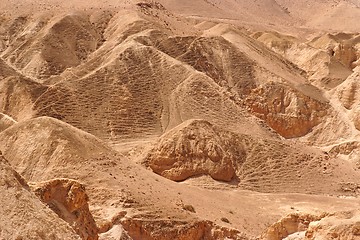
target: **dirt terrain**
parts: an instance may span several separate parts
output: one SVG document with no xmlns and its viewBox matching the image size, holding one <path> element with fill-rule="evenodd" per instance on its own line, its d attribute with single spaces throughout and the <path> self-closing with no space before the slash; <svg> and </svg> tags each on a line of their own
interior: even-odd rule
<svg viewBox="0 0 360 240">
<path fill-rule="evenodd" d="M 0 185 L 1 190 L 0 239 L 168 240 L 233 239 L 293 240 L 360 239 L 359 213 L 360 209 L 360 99 L 359 95 L 360 84 L 360 2 L 356 0 L 319 0 L 315 1 L 261 0 L 252 1 L 220 0 L 97 1 L 19 0 L 1 0 L 0 7 Z"/>
</svg>

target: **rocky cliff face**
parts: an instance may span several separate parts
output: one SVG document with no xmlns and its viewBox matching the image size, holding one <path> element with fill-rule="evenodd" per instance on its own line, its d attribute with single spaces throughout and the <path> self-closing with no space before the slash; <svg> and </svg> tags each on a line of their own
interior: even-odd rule
<svg viewBox="0 0 360 240">
<path fill-rule="evenodd" d="M 337 239 L 352 240 L 356 240 L 360 239 L 360 235 L 359 212 L 355 211 L 356 212 L 343 212 L 334 214 L 328 217 L 322 219 L 316 222 L 312 222 L 306 232 L 305 236 L 305 240 L 316 240 Z"/>
<path fill-rule="evenodd" d="M 323 50 L 327 51 L 331 56 L 342 64 L 347 68 L 352 69 L 359 65 L 357 61 L 360 57 L 359 47 L 360 39 L 359 35 L 355 34 L 341 33 L 337 33 L 335 34 L 327 34 L 317 37 L 310 42 L 310 45 Z"/>
<path fill-rule="evenodd" d="M 77 233 L 85 240 L 98 240 L 98 229 L 94 220 L 89 210 L 88 199 L 84 186 L 77 182 L 69 179 L 55 179 L 50 181 L 35 183 L 31 184 L 33 190 L 38 197 L 46 204 L 61 218 L 70 224 Z"/>
</svg>

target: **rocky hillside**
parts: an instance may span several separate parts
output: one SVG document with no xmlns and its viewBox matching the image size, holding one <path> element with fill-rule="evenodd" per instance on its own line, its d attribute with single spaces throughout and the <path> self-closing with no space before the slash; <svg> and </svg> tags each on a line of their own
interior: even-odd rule
<svg viewBox="0 0 360 240">
<path fill-rule="evenodd" d="M 360 187 L 360 112 L 358 95 L 360 75 L 360 4 L 354 0 L 320 0 L 316 1 L 260 0 L 256 1 L 214 0 L 103 1 L 15 0 L 2 0 L 0 8 L 0 141 L 3 196 L 1 203 L 5 208 L 0 210 L 0 239 L 135 239 L 155 240 L 172 238 L 177 240 L 198 239 L 357 239 L 357 221 Z"/>
<path fill-rule="evenodd" d="M 66 222 L 62 220 L 36 197 L 34 193 L 32 193 L 26 181 L 12 168 L 7 160 L 0 154 L 0 176 L 1 200 L 2 206 L 0 211 L 1 215 L 0 223 L 1 225 L 0 238 L 5 239 L 66 239 L 70 240 L 77 239 L 81 239 L 71 228 Z"/>
</svg>

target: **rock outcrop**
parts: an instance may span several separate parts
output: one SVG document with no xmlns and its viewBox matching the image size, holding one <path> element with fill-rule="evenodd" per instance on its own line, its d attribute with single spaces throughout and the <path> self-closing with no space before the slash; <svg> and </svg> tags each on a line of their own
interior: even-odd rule
<svg viewBox="0 0 360 240">
<path fill-rule="evenodd" d="M 94 220 L 89 210 L 88 197 L 85 191 L 85 187 L 81 184 L 73 180 L 67 179 L 56 179 L 48 181 L 36 183 L 32 183 L 31 186 L 36 195 L 56 213 L 61 218 L 70 224 L 83 240 L 98 240 L 98 229 Z"/>
<path fill-rule="evenodd" d="M 170 239 L 179 240 L 199 240 L 203 239 L 212 240 L 224 239 L 241 240 L 250 240 L 250 238 L 237 230 L 219 226 L 210 221 L 205 221 L 187 222 L 162 220 L 149 222 L 133 219 L 130 219 L 122 221 L 123 226 L 129 233 L 133 239 L 150 240 L 166 240 Z"/>
<path fill-rule="evenodd" d="M 99 235 L 99 240 L 133 240 L 125 230 L 121 224 L 117 224 L 113 226 L 112 227 L 112 228 L 105 233 Z"/>
<path fill-rule="evenodd" d="M 143 158 L 143 164 L 158 174 L 173 181 L 182 181 L 195 176 L 207 175 L 216 180 L 237 183 L 239 187 L 260 192 L 307 192 L 309 188 L 319 193 L 325 190 L 313 184 L 314 181 L 326 187 L 326 191 L 338 192 L 341 186 L 338 178 L 329 178 L 328 174 L 346 171 L 346 169 L 329 160 L 329 156 L 322 151 L 304 147 L 285 144 L 279 141 L 259 139 L 248 135 L 231 132 L 204 120 L 188 120 L 164 134 L 154 145 Z M 341 176 L 344 182 L 348 181 L 346 176 Z"/>
<path fill-rule="evenodd" d="M 291 214 L 283 218 L 268 228 L 265 233 L 261 235 L 262 236 L 258 239 L 265 240 L 281 240 L 293 234 L 298 232 L 302 232 L 307 230 L 311 222 L 320 220 L 320 219 L 325 216 L 318 216 L 307 214 L 302 214 L 294 213 L 296 214 Z"/>
<path fill-rule="evenodd" d="M 352 212 L 345 212 L 337 213 L 333 215 L 311 223 L 305 235 L 305 240 L 324 240 L 331 239 L 354 240 L 360 240 L 360 216 L 358 211 L 354 211 Z"/>
<path fill-rule="evenodd" d="M 148 155 L 144 161 L 145 165 L 149 166 L 154 172 L 172 180 L 181 181 L 193 176 L 207 174 L 216 180 L 229 181 L 234 178 L 236 170 L 235 162 L 245 158 L 245 153 L 240 144 L 236 144 L 237 140 L 234 134 L 224 131 L 218 131 L 213 125 L 206 121 L 202 120 L 189 120 L 171 130 L 162 136 L 157 145 Z"/>
<path fill-rule="evenodd" d="M 315 38 L 309 44 L 320 49 L 326 50 L 329 54 L 346 67 L 353 70 L 357 65 L 356 61 L 360 58 L 360 53 L 358 50 L 360 42 L 359 35 L 344 33 L 339 33 L 333 34 L 326 34 L 322 36 Z"/>
<path fill-rule="evenodd" d="M 74 231 L 66 222 L 61 219 L 52 211 L 48 208 L 31 192 L 29 187 L 25 180 L 14 170 L 0 153 L 0 193 L 1 191 L 0 202 L 1 206 L 0 211 L 0 239 L 18 239 L 41 240 L 46 240 L 50 239 L 59 240 L 80 240 L 79 236 Z"/>
<path fill-rule="evenodd" d="M 263 86 L 253 89 L 251 93 L 247 96 L 245 103 L 252 113 L 267 122 L 268 125 L 285 138 L 291 138 L 304 136 L 312 130 L 312 128 L 319 124 L 324 116 L 327 114 L 328 104 L 325 100 L 317 99 L 308 96 L 285 85 L 272 83 L 270 83 Z"/>
<path fill-rule="evenodd" d="M 280 240 L 284 239 L 289 240 L 326 240 L 331 239 L 354 240 L 360 239 L 359 211 L 347 211 L 331 214 L 324 213 L 320 215 L 302 214 L 299 213 L 291 214 L 282 219 L 267 229 L 266 232 L 259 237 L 260 240 Z"/>
<path fill-rule="evenodd" d="M 342 43 L 342 39 L 335 35 L 328 34 L 316 37 L 312 41 L 308 42 L 292 36 L 281 34 L 277 32 L 255 32 L 252 36 L 259 41 L 262 42 L 271 49 L 292 62 L 307 72 L 308 78 L 312 83 L 320 87 L 328 88 L 332 88 L 338 85 L 346 79 L 351 74 L 351 70 L 356 67 L 357 64 L 356 59 L 358 59 L 360 54 L 356 51 L 356 38 L 346 43 Z M 352 35 L 348 35 L 349 39 L 351 39 Z"/>
<path fill-rule="evenodd" d="M 353 153 L 354 151 L 358 151 L 360 147 L 360 142 L 356 141 L 348 141 L 350 142 L 345 142 L 341 144 L 335 146 L 330 149 L 329 154 L 333 157 L 337 157 L 339 154 L 344 155 L 349 155 Z"/>
</svg>

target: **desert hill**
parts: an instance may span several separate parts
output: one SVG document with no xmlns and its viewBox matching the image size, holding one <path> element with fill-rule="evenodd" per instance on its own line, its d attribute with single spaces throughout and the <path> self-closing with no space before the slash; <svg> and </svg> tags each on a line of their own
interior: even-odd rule
<svg viewBox="0 0 360 240">
<path fill-rule="evenodd" d="M 30 231 L 35 231 L 40 239 L 164 239 L 328 239 L 335 236 L 341 239 L 356 239 L 360 189 L 359 174 L 360 124 L 358 88 L 360 55 L 360 4 L 354 0 L 320 0 L 316 1 L 260 0 L 255 1 L 215 0 L 104 1 L 2 0 L 0 6 L 0 145 L 4 183 L 11 183 L 11 187 L 6 187 L 1 202 L 13 214 L 0 217 L 0 238 L 8 239 L 11 233 L 8 221 L 24 239 Z M 26 220 L 19 217 L 26 213 L 35 220 L 33 229 L 26 225 Z M 42 233 L 45 227 L 54 231 Z M 18 194 L 27 204 L 18 201 Z"/>
<path fill-rule="evenodd" d="M 103 232 L 113 236 L 124 230 L 135 239 L 161 239 L 167 236 L 195 238 L 194 236 L 205 236 L 209 239 L 220 239 L 224 236 L 230 236 L 230 239 L 251 239 L 251 235 L 255 236 L 261 233 L 266 225 L 278 220 L 278 213 L 270 214 L 254 207 L 253 199 L 260 200 L 266 209 L 277 209 L 281 206 L 293 204 L 293 199 L 302 199 L 303 203 L 296 205 L 296 209 L 306 209 L 310 212 L 328 211 L 327 202 L 331 202 L 333 206 L 331 211 L 343 209 L 351 210 L 356 201 L 317 196 L 311 197 L 300 194 L 283 195 L 281 202 L 276 203 L 271 199 L 276 199 L 277 194 L 262 194 L 240 190 L 236 190 L 232 185 L 212 183 L 204 178 L 207 188 L 197 184 L 181 184 L 166 180 L 129 160 L 110 149 L 93 136 L 55 119 L 43 117 L 29 120 L 18 123 L 0 133 L 2 150 L 12 166 L 29 181 L 37 193 L 41 193 L 41 199 L 46 202 L 50 194 L 46 194 L 47 188 L 60 193 L 52 195 L 61 199 L 64 186 L 72 186 L 72 182 L 67 181 L 63 183 L 56 179 L 73 179 L 82 183 L 86 188 L 86 193 L 89 198 L 90 211 L 96 222 L 97 227 L 88 230 L 99 232 L 100 238 Z M 352 186 L 345 185 L 335 193 L 329 189 L 327 193 L 346 195 L 356 193 L 356 187 L 351 190 L 346 189 Z M 63 205 L 70 211 L 77 202 L 84 202 L 81 191 L 79 197 L 71 198 L 74 205 Z M 218 210 L 208 211 L 222 201 L 231 201 L 230 205 L 225 205 Z M 230 224 L 224 223 L 221 219 L 224 215 L 231 219 Z M 288 214 L 293 210 L 289 207 L 283 209 L 284 214 Z M 241 207 L 235 207 L 238 200 L 244 203 Z M 259 224 L 257 220 L 260 216 L 266 220 Z M 89 146 L 85 154 L 81 146 Z M 314 206 L 310 209 L 307 201 L 311 201 Z M 72 217 L 63 218 L 70 222 L 74 221 Z M 235 226 L 244 226 L 236 231 Z M 183 234 L 175 234 L 180 230 Z M 208 235 L 209 231 L 216 235 Z M 49 161 L 44 165 L 43 160 Z M 74 209 L 81 209 L 82 205 Z M 196 213 L 192 213 L 192 207 Z M 235 215 L 229 211 L 238 213 Z"/>
<path fill-rule="evenodd" d="M 241 122 L 258 125 L 247 113 L 249 108 L 251 112 L 265 121 L 284 137 L 299 137 L 307 133 L 320 122 L 329 107 L 320 90 L 310 84 L 305 77 L 303 71 L 287 60 L 246 36 L 243 31 L 220 25 L 204 31 L 204 37 L 191 36 L 184 37 L 172 36 L 183 27 L 170 23 L 170 30 L 161 23 L 169 18 L 165 9 L 153 7 L 149 13 L 141 7 L 138 13 L 125 13 L 129 22 L 120 22 L 120 13 L 109 20 L 107 28 L 103 32 L 104 43 L 83 63 L 66 70 L 51 70 L 50 66 L 54 62 L 35 61 L 41 65 L 35 69 L 47 68 L 51 72 L 44 76 L 53 77 L 39 85 L 32 102 L 33 116 L 49 116 L 57 118 L 109 141 L 140 136 L 145 132 L 149 135 L 158 136 L 185 120 L 195 118 L 205 118 L 221 124 L 225 119 L 231 127 Z M 23 75 L 43 79 L 43 71 L 39 70 L 29 75 L 26 70 L 19 66 Z M 59 56 L 50 49 L 44 48 L 39 51 L 44 55 Z M 269 103 L 264 100 L 284 102 L 284 106 L 268 107 Z M 67 17 L 71 29 L 76 23 L 76 17 Z M 280 122 L 289 124 L 288 130 L 276 125 Z M 4 60 L 15 57 L 5 51 L 3 55 Z M 306 102 L 306 106 L 300 106 L 295 103 L 299 99 Z M 64 20 L 56 17 L 57 24 L 63 24 Z M 193 94 L 194 89 L 204 89 L 198 94 Z M 62 29 L 53 28 L 54 34 Z M 277 92 L 284 92 L 284 96 L 278 96 Z M 270 92 L 276 92 L 275 96 L 269 96 Z M 30 42 L 34 37 L 27 34 Z M 213 36 L 220 32 L 222 37 Z M 76 55 L 67 52 L 67 56 Z M 299 128 L 300 121 L 304 126 Z M 27 61 L 28 67 L 32 60 Z M 54 24 L 51 20 L 48 25 Z M 84 117 L 90 120 L 83 121 Z M 33 56 L 28 59 L 38 58 Z"/>
<path fill-rule="evenodd" d="M 25 180 L 15 171 L 12 168 L 7 160 L 0 154 L 0 169 L 1 173 L 0 177 L 1 189 L 1 202 L 3 203 L 0 211 L 1 215 L 1 225 L 0 238 L 3 239 L 71 239 L 81 239 L 71 228 L 67 223 L 62 220 L 52 211 L 46 206 L 31 192 L 29 187 Z"/>
<path fill-rule="evenodd" d="M 217 180 L 228 182 L 237 182 L 243 188 L 264 192 L 287 192 L 290 188 L 292 192 L 315 192 L 319 193 L 326 189 L 325 194 L 332 194 L 345 187 L 343 183 L 357 179 L 358 173 L 342 163 L 329 158 L 324 152 L 294 144 L 285 144 L 279 141 L 259 139 L 243 134 L 236 134 L 226 131 L 203 120 L 190 120 L 174 128 L 162 136 L 144 159 L 145 165 L 149 166 L 153 171 L 169 179 L 176 181 L 182 181 L 190 177 L 201 175 L 208 175 Z M 345 176 L 352 171 L 352 177 L 340 181 L 339 176 Z M 312 184 L 313 180 L 323 187 L 319 188 Z"/>
</svg>

